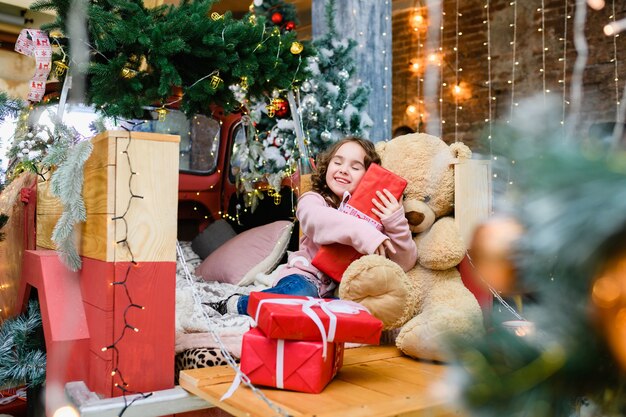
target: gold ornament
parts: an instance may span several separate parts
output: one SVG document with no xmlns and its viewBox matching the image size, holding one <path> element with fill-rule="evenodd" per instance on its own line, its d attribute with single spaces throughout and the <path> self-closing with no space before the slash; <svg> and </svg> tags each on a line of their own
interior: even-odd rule
<svg viewBox="0 0 626 417">
<path fill-rule="evenodd" d="M 290 51 L 291 53 L 295 55 L 297 55 L 301 53 L 303 51 L 304 47 L 302 43 L 295 41 L 291 44 Z"/>
<path fill-rule="evenodd" d="M 64 60 L 56 60 L 58 61 L 54 61 L 55 74 L 57 78 L 62 76 L 69 67 L 66 65 Z"/>
<path fill-rule="evenodd" d="M 165 119 L 169 111 L 163 106 L 162 106 L 159 108 L 155 109 L 155 110 L 158 115 L 158 121 L 162 122 L 166 120 Z"/>
<path fill-rule="evenodd" d="M 121 73 L 122 77 L 126 79 L 130 79 L 134 78 L 137 74 L 137 71 L 127 67 L 124 67 L 121 71 Z"/>
<path fill-rule="evenodd" d="M 223 18 L 223 15 L 221 15 L 217 12 L 214 12 L 210 14 L 212 20 L 217 21 Z"/>
<path fill-rule="evenodd" d="M 281 103 L 285 101 L 284 100 L 280 98 L 273 98 L 270 103 L 270 104 L 266 106 L 266 108 L 268 112 L 268 116 L 271 118 L 275 116 L 277 111 L 281 110 Z"/>
<path fill-rule="evenodd" d="M 495 217 L 479 225 L 475 230 L 469 251 L 473 264 L 481 278 L 490 286 L 499 293 L 506 296 L 519 294 L 520 290 L 516 283 L 516 269 L 513 263 L 513 245 L 522 235 L 523 229 L 519 222 L 513 218 L 503 217 Z"/>
<path fill-rule="evenodd" d="M 215 75 L 210 76 L 210 87 L 214 89 L 217 89 L 223 81 L 219 76 L 219 73 Z"/>
<path fill-rule="evenodd" d="M 240 85 L 243 90 L 247 90 L 249 86 L 248 84 L 248 80 L 247 76 L 242 76 L 241 78 Z"/>
<path fill-rule="evenodd" d="M 626 372 L 626 253 L 624 253 L 608 262 L 593 283 L 591 293 L 591 300 L 594 307 L 594 312 L 600 328 L 613 355 L 622 370 Z"/>
<path fill-rule="evenodd" d="M 273 118 L 275 114 L 275 109 L 276 111 L 275 105 L 272 103 L 266 106 L 266 108 L 268 113 L 268 117 Z"/>
<path fill-rule="evenodd" d="M 250 15 L 248 19 L 249 23 L 252 25 L 256 25 L 257 23 L 256 16 L 254 15 Z"/>
<path fill-rule="evenodd" d="M 63 38 L 64 37 L 63 33 L 57 30 L 56 30 L 49 32 L 49 37 L 55 39 Z"/>
<path fill-rule="evenodd" d="M 268 192 L 268 196 L 273 197 L 274 204 L 278 206 L 279 205 L 280 205 L 282 197 L 279 191 L 273 188 L 269 188 Z"/>
</svg>

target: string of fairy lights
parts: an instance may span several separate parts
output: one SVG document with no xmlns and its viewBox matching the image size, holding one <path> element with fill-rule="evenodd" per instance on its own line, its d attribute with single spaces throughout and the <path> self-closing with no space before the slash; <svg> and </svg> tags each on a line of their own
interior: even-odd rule
<svg viewBox="0 0 626 417">
<path fill-rule="evenodd" d="M 485 121 L 488 126 L 488 143 L 490 159 L 493 159 L 492 137 L 493 123 L 493 110 L 492 105 L 496 98 L 493 94 L 492 83 L 492 62 L 491 39 L 491 20 L 490 11 L 491 7 L 490 0 L 488 0 L 484 6 L 486 10 L 486 18 L 483 22 L 486 26 L 486 32 L 487 38 L 486 42 L 487 54 L 487 80 L 486 82 L 488 90 L 488 113 L 487 118 Z"/>
<path fill-rule="evenodd" d="M 612 39 L 613 52 L 613 56 L 611 60 L 614 65 L 614 81 L 615 107 L 616 115 L 615 119 L 619 124 L 623 118 L 620 111 L 620 102 L 619 79 L 618 57 L 617 54 L 617 40 L 619 36 L 619 33 L 616 33 Z M 612 0 L 611 13 L 610 17 L 612 25 L 616 25 L 616 17 L 615 0 Z"/>
<path fill-rule="evenodd" d="M 507 81 L 510 85 L 510 110 L 509 117 L 506 121 L 508 124 L 513 119 L 515 106 L 517 105 L 516 100 L 515 81 L 516 83 L 516 69 L 518 65 L 517 56 L 517 0 L 515 0 L 510 2 L 510 4 L 513 8 L 513 21 L 509 25 L 512 29 L 512 41 L 509 42 L 512 48 L 512 55 L 511 78 Z"/>
<path fill-rule="evenodd" d="M 459 92 L 460 88 L 459 83 L 459 73 L 462 69 L 459 68 L 459 38 L 462 34 L 459 29 L 459 0 L 456 0 L 455 5 L 455 44 L 453 49 L 455 56 L 455 82 L 453 87 L 454 105 L 454 141 L 457 142 L 458 140 L 458 121 L 459 99 Z"/>
<path fill-rule="evenodd" d="M 384 134 L 387 135 L 391 132 L 389 118 L 391 109 L 390 108 L 390 104 L 391 90 L 388 86 L 387 82 L 392 79 L 389 73 L 390 67 L 389 69 L 391 59 L 385 46 L 384 46 L 382 51 L 384 62 L 383 86 L 384 102 L 384 115 L 383 120 Z M 389 13 L 391 8 L 389 5 L 389 0 L 385 0 L 384 5 L 384 13 L 385 27 L 389 27 L 390 23 L 390 17 Z M 387 31 L 382 31 L 383 45 L 388 45 L 387 39 L 388 37 Z M 389 45 L 391 45 L 390 41 Z"/>
<path fill-rule="evenodd" d="M 128 222 L 126 218 L 135 199 L 143 199 L 143 196 L 136 194 L 133 190 L 133 178 L 138 174 L 133 169 L 129 151 L 132 140 L 132 136 L 130 131 L 128 131 L 128 141 L 124 150 L 121 152 L 125 157 L 129 170 L 128 186 L 129 196 L 125 211 L 120 215 L 116 216 L 111 219 L 115 222 L 121 222 L 124 226 L 124 237 L 115 243 L 124 246 L 128 252 L 130 261 L 122 280 L 112 282 L 112 286 L 118 286 L 122 288 L 127 300 L 127 304 L 123 313 L 123 319 L 124 325 L 118 337 L 109 345 L 102 348 L 102 352 L 112 350 L 112 369 L 111 376 L 117 379 L 113 386 L 121 391 L 124 402 L 124 406 L 117 416 L 121 417 L 128 408 L 137 400 L 150 397 L 153 393 L 144 393 L 130 389 L 128 383 L 125 379 L 119 366 L 120 356 L 120 352 L 118 346 L 125 337 L 128 330 L 139 332 L 139 328 L 131 324 L 128 315 L 132 310 L 143 310 L 146 308 L 134 302 L 128 287 L 128 281 L 133 270 L 139 266 L 128 240 Z M 130 394 L 139 394 L 129 401 L 127 397 Z"/>
<path fill-rule="evenodd" d="M 548 49 L 546 46 L 545 31 L 545 0 L 541 0 L 541 5 L 539 10 L 541 15 L 539 31 L 541 32 L 542 54 L 542 60 L 541 67 L 540 71 L 542 79 L 542 88 L 543 104 L 545 108 L 546 102 L 546 96 L 549 91 L 546 86 L 546 53 Z"/>
<path fill-rule="evenodd" d="M 561 120 L 560 122 L 562 127 L 563 137 L 566 133 L 565 126 L 565 118 L 566 118 L 568 102 L 567 97 L 567 82 L 566 84 L 567 76 L 567 49 L 568 27 L 568 21 L 571 17 L 569 11 L 569 7 L 568 0 L 564 0 L 564 17 L 563 26 L 564 28 L 563 37 L 559 40 L 563 42 L 563 53 L 562 58 L 559 59 L 562 61 L 562 78 L 558 80 L 561 85 L 562 83 L 562 103 Z"/>
</svg>

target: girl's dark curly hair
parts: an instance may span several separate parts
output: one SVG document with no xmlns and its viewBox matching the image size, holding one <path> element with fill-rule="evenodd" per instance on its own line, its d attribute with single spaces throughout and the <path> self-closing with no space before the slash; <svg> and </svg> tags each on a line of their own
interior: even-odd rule
<svg viewBox="0 0 626 417">
<path fill-rule="evenodd" d="M 350 142 L 354 142 L 360 145 L 365 151 L 365 160 L 364 162 L 366 170 L 373 163 L 381 164 L 381 160 L 379 155 L 376 150 L 374 145 L 370 140 L 352 136 L 348 136 L 336 142 L 323 152 L 319 154 L 316 159 L 316 171 L 311 175 L 312 190 L 322 195 L 329 205 L 335 208 L 339 207 L 342 200 L 331 191 L 326 182 L 326 175 L 330 161 L 340 147 L 344 144 Z"/>
</svg>

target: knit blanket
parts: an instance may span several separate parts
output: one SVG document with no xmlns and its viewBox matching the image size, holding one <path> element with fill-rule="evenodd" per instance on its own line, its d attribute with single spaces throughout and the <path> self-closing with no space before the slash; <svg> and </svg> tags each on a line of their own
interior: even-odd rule
<svg viewBox="0 0 626 417">
<path fill-rule="evenodd" d="M 225 348 L 236 358 L 240 357 L 242 335 L 251 328 L 253 321 L 248 315 L 229 314 L 221 315 L 205 304 L 218 301 L 224 299 L 233 294 L 247 294 L 252 291 L 259 291 L 268 287 L 258 282 L 254 285 L 243 287 L 231 284 L 206 281 L 192 273 L 203 260 L 192 250 L 190 242 L 180 242 L 183 258 L 177 256 L 176 301 L 176 353 L 190 349 L 203 347 L 219 347 L 218 336 Z M 184 266 L 186 264 L 191 280 L 187 278 Z"/>
</svg>

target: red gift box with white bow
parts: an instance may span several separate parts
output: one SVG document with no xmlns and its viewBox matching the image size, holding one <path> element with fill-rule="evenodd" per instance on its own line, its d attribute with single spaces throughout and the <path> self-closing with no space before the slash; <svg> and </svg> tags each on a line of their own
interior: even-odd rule
<svg viewBox="0 0 626 417">
<path fill-rule="evenodd" d="M 283 295 L 259 292 L 251 292 L 248 303 L 248 313 L 255 321 L 258 327 L 267 337 L 276 339 L 305 340 L 340 343 L 349 342 L 369 344 L 379 344 L 383 325 L 382 321 L 372 316 L 366 308 L 359 304 L 351 301 Z"/>
<path fill-rule="evenodd" d="M 327 343 L 308 341 L 299 341 L 267 338 L 260 330 L 255 328 L 245 333 L 243 337 L 240 367 L 241 371 L 246 374 L 253 384 L 274 387 L 282 389 L 311 393 L 320 393 L 330 381 L 331 381 L 343 364 L 343 344 L 337 343 Z"/>
<path fill-rule="evenodd" d="M 375 207 L 371 199 L 377 198 L 375 192 L 387 189 L 395 198 L 399 200 L 407 185 L 407 181 L 396 174 L 372 162 L 352 196 L 348 195 L 348 200 L 340 205 L 339 211 L 361 219 L 371 226 L 383 231 L 383 227 L 380 218 L 371 211 Z M 314 266 L 337 282 L 341 281 L 343 274 L 349 265 L 363 255 L 351 246 L 336 243 L 321 246 L 312 261 Z"/>
</svg>

